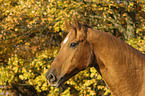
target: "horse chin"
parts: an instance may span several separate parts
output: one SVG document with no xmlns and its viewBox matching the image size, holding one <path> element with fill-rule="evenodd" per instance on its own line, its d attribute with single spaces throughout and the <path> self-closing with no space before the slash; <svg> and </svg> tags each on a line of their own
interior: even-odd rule
<svg viewBox="0 0 145 96">
<path fill-rule="evenodd" d="M 57 84 L 56 83 L 54 87 L 59 88 L 61 85 L 62 87 L 65 81 L 63 76 L 62 79 L 61 77 Z"/>
<path fill-rule="evenodd" d="M 60 78 L 60 79 L 56 85 L 55 87 L 57 87 L 57 88 L 61 86 L 63 86 L 64 83 L 69 79 L 78 73 L 80 71 L 78 69 L 74 69 L 71 73 L 70 71 L 70 74 L 67 74 Z"/>
<path fill-rule="evenodd" d="M 54 87 L 57 88 L 58 88 L 64 85 L 64 83 L 71 77 L 69 77 L 63 76 L 65 77 L 61 77 L 57 84 L 56 83 Z"/>
<path fill-rule="evenodd" d="M 69 73 L 71 74 L 66 74 L 62 77 L 59 79 L 59 81 L 54 84 L 50 84 L 48 81 L 49 85 L 56 87 L 54 88 L 58 88 L 62 86 L 63 86 L 64 83 L 69 79 L 78 73 L 79 71 L 80 70 L 76 69 L 71 72 Z"/>
</svg>

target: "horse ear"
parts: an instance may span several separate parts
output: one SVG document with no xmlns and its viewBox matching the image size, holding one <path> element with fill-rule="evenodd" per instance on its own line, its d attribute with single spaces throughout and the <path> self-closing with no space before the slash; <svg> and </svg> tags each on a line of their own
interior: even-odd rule
<svg viewBox="0 0 145 96">
<path fill-rule="evenodd" d="M 74 20 L 74 25 L 78 31 L 79 29 L 80 31 L 80 25 L 75 16 L 73 16 Z"/>
<path fill-rule="evenodd" d="M 71 29 L 71 25 L 68 21 L 66 17 L 65 20 L 66 29 L 69 30 Z"/>
</svg>

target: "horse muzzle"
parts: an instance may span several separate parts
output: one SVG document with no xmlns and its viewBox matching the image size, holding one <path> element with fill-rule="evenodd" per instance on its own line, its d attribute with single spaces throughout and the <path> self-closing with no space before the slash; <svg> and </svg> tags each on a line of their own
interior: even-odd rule
<svg viewBox="0 0 145 96">
<path fill-rule="evenodd" d="M 54 71 L 50 70 L 52 71 L 49 70 L 46 74 L 46 79 L 48 80 L 48 84 L 51 86 L 58 87 L 62 86 L 65 82 L 66 81 L 73 76 L 79 72 L 79 70 L 77 68 L 73 70 L 68 73 L 63 74 L 65 75 L 60 75 L 59 73 L 59 76 L 55 75 L 57 73 L 53 70 Z"/>
<path fill-rule="evenodd" d="M 60 79 L 56 79 L 58 78 L 52 73 L 46 73 L 46 79 L 48 80 L 48 84 L 51 86 L 58 87 L 61 85 L 64 80 L 62 76 Z"/>
</svg>

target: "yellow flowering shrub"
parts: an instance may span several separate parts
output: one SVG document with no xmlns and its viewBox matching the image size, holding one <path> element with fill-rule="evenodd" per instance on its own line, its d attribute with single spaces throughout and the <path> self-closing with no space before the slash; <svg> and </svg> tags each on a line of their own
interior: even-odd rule
<svg viewBox="0 0 145 96">
<path fill-rule="evenodd" d="M 121 1 L 103 0 L 101 3 L 100 0 L 37 0 L 0 0 L 0 62 L 0 85 L 3 85 L 13 89 L 15 94 L 19 94 L 33 96 L 35 95 L 52 96 L 103 96 L 101 95 L 110 96 L 110 91 L 105 84 L 101 76 L 97 72 L 94 68 L 89 68 L 86 70 L 81 72 L 67 81 L 62 88 L 56 88 L 49 86 L 45 77 L 46 72 L 49 68 L 52 62 L 56 56 L 59 50 L 61 42 L 66 35 L 67 34 L 64 22 L 66 17 L 69 22 L 73 23 L 72 17 L 74 13 L 79 21 L 88 25 L 93 28 L 104 31 L 109 32 L 121 39 L 126 40 L 131 45 L 145 54 L 145 39 L 143 39 L 145 34 L 145 25 L 144 21 L 145 3 L 138 1 Z M 1 94 L 4 89 L 0 89 Z"/>
</svg>

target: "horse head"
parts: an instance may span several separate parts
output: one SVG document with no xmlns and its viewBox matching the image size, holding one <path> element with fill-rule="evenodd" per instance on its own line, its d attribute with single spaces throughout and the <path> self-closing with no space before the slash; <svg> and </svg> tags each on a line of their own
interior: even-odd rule
<svg viewBox="0 0 145 96">
<path fill-rule="evenodd" d="M 81 25 L 74 16 L 74 25 L 72 25 L 66 20 L 65 22 L 67 31 L 69 32 L 68 34 L 64 40 L 61 44 L 61 46 L 60 50 L 58 54 L 51 65 L 50 68 L 46 74 L 46 77 L 48 81 L 49 85 L 53 86 L 58 87 L 64 83 L 67 80 L 76 74 L 80 72 L 80 71 L 85 69 L 93 65 L 93 61 L 94 57 L 93 49 L 89 43 L 86 38 L 87 36 L 87 31 L 89 27 L 84 26 L 86 25 Z"/>
</svg>

